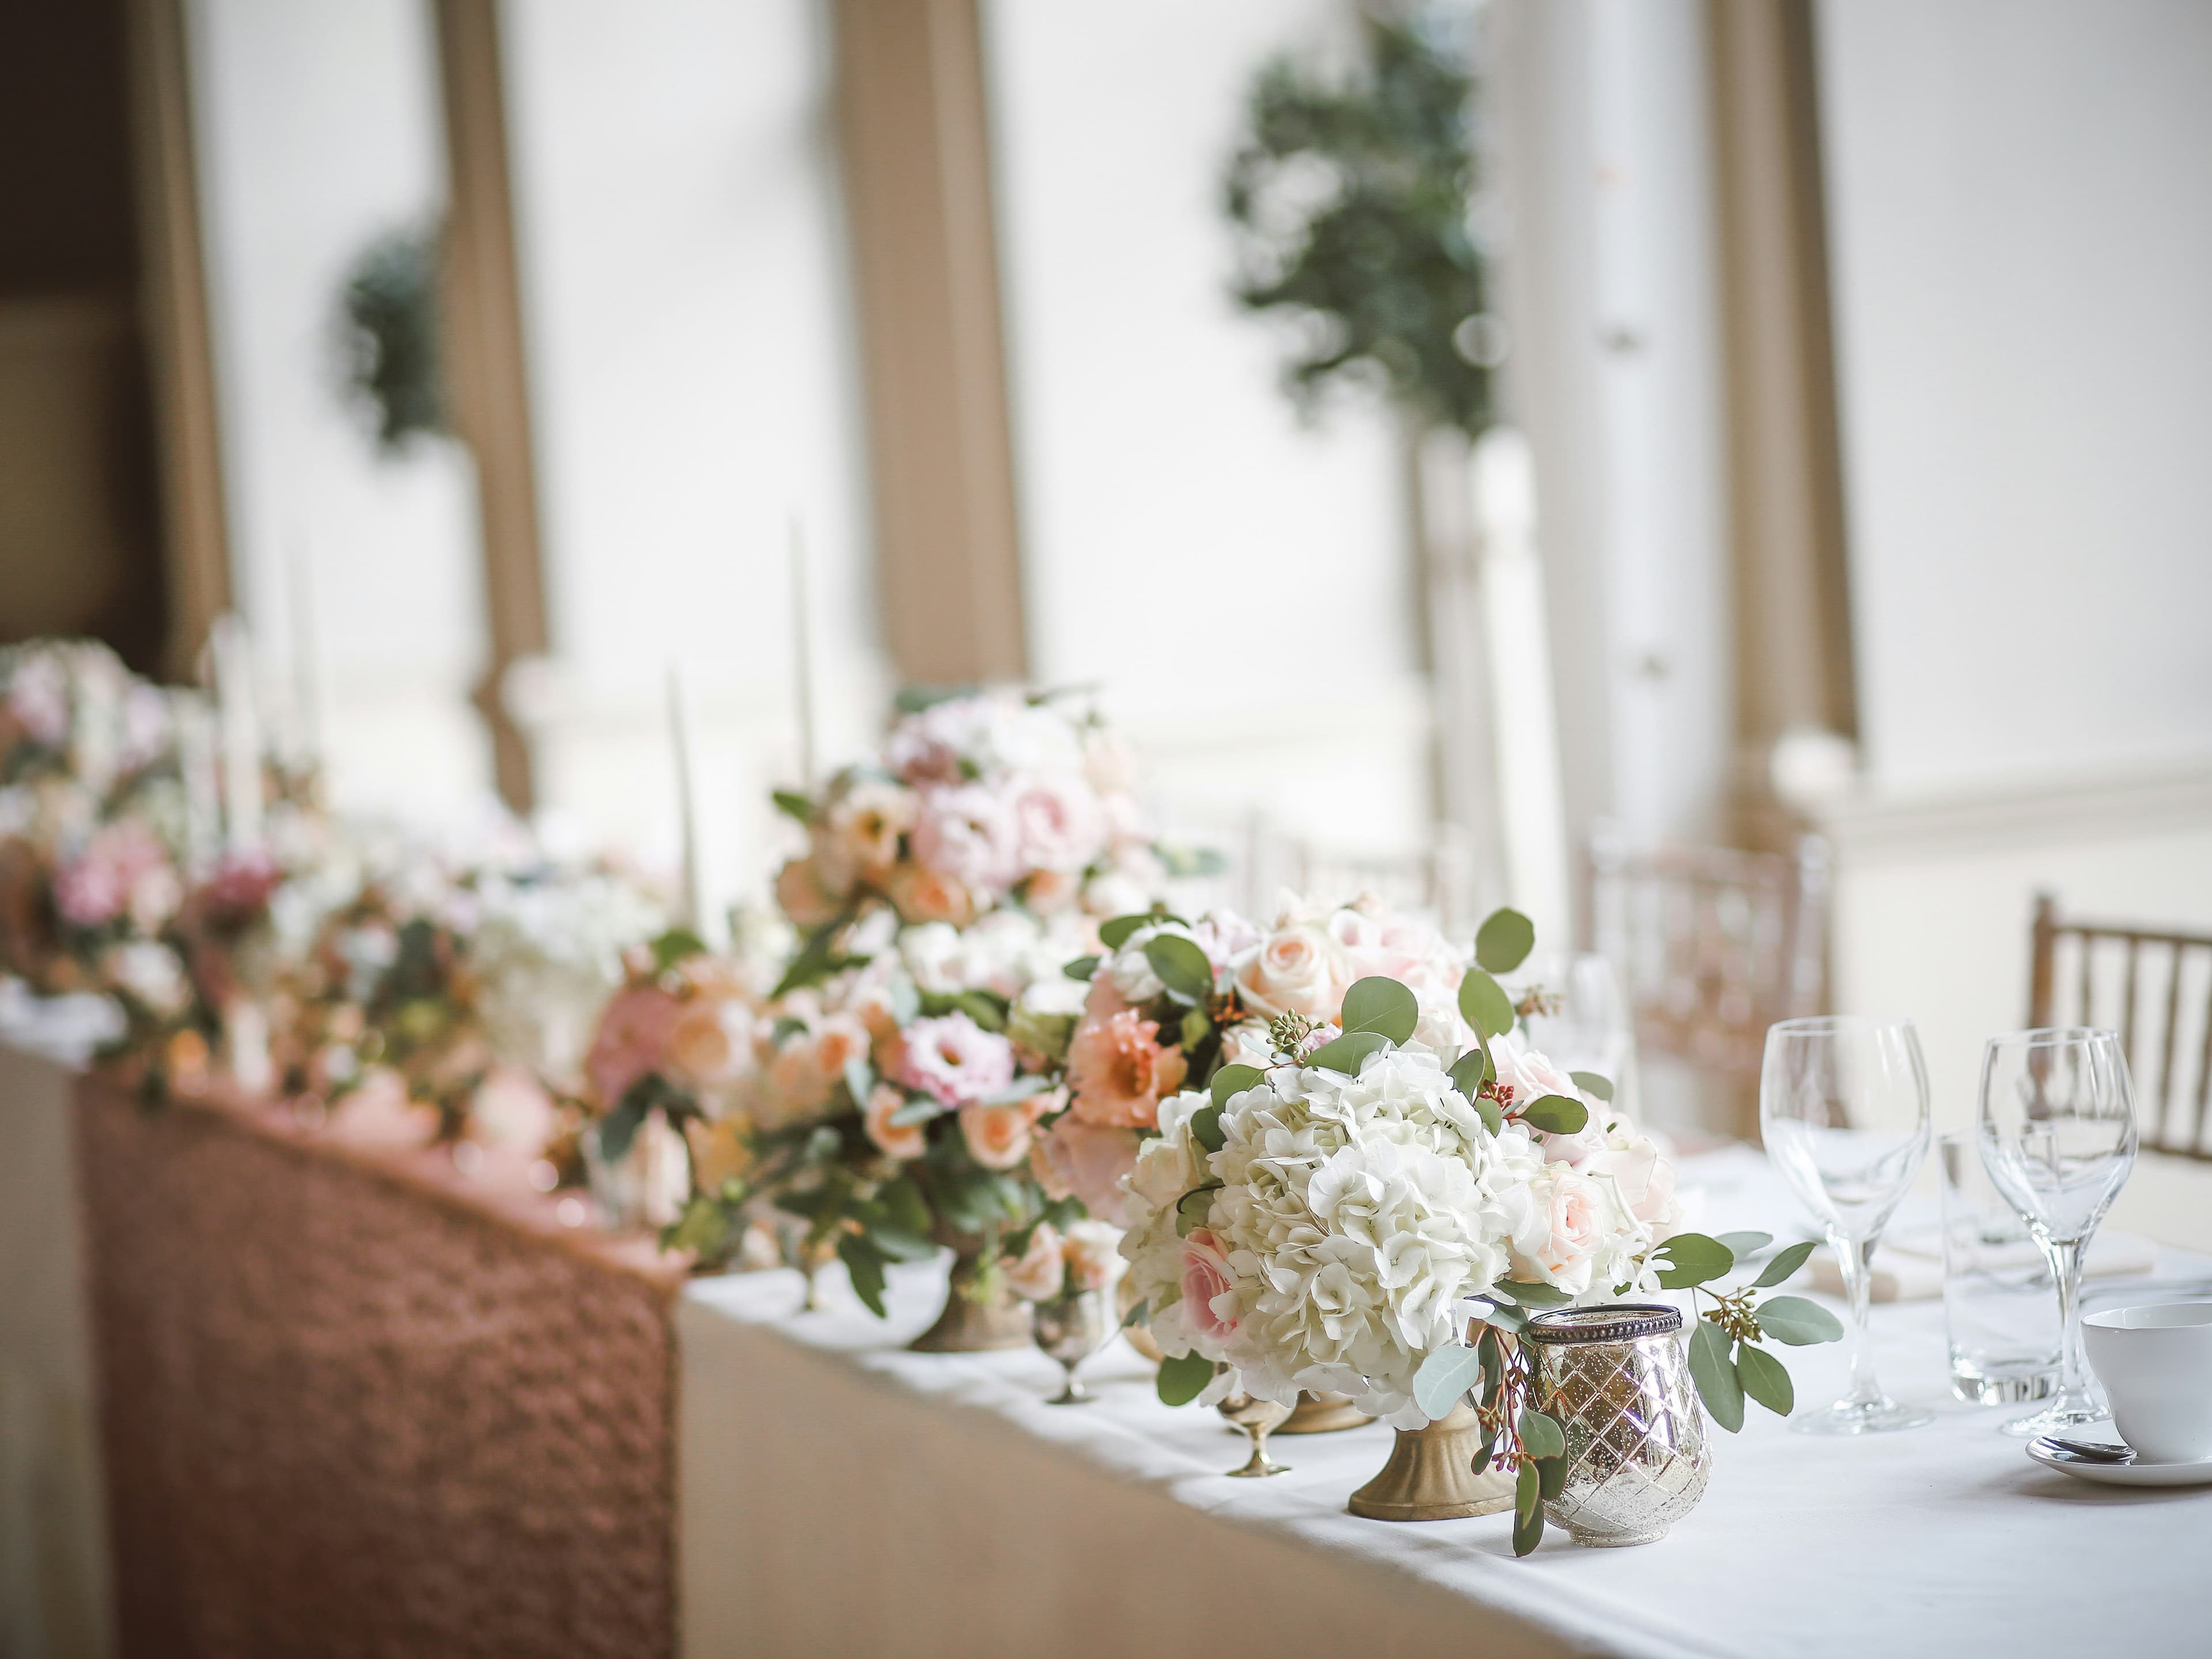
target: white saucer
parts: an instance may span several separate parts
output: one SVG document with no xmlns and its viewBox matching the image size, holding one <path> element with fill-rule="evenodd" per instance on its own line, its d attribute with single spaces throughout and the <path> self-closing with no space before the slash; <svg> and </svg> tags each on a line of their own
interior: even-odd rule
<svg viewBox="0 0 2212 1659">
<path fill-rule="evenodd" d="M 2172 1462 L 2134 1462 L 2107 1464 L 2064 1459 L 2052 1455 L 2039 1441 L 2031 1440 L 2026 1449 L 2031 1459 L 2044 1467 L 2087 1481 L 2114 1486 L 2142 1487 L 2179 1486 L 2212 1484 L 2212 1458 Z M 2081 1439 L 2107 1438 L 2120 1443 L 2115 1436 L 2076 1435 Z"/>
</svg>

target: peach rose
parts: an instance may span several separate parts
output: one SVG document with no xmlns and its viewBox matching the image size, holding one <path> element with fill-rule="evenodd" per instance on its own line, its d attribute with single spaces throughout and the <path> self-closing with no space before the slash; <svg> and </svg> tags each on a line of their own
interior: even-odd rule
<svg viewBox="0 0 2212 1659">
<path fill-rule="evenodd" d="M 1034 1139 L 1030 1157 L 1031 1173 L 1053 1199 L 1079 1198 L 1091 1215 L 1117 1225 L 1125 1224 L 1124 1196 L 1120 1182 L 1134 1169 L 1140 1140 L 1133 1129 L 1090 1125 L 1069 1113 Z"/>
<path fill-rule="evenodd" d="M 1219 1244 L 1209 1228 L 1194 1228 L 1182 1242 L 1182 1304 L 1187 1326 L 1211 1340 L 1224 1340 L 1234 1332 L 1237 1322 L 1233 1317 L 1224 1317 L 1213 1305 L 1217 1298 L 1231 1290 L 1231 1282 Z"/>
<path fill-rule="evenodd" d="M 1069 1226 L 1063 1241 L 1061 1254 L 1066 1265 L 1067 1288 L 1080 1291 L 1103 1291 L 1112 1285 L 1121 1275 L 1124 1264 L 1119 1252 L 1121 1230 L 1097 1219 L 1075 1221 Z"/>
<path fill-rule="evenodd" d="M 1006 1283 L 1013 1294 L 1029 1301 L 1047 1301 L 1060 1294 L 1066 1276 L 1061 1236 L 1049 1222 L 1040 1222 L 1032 1231 L 1029 1244 L 1023 1255 L 1005 1267 Z"/>
<path fill-rule="evenodd" d="M 750 1056 L 750 1020 L 742 1006 L 714 998 L 701 996 L 688 1000 L 671 1028 L 667 1042 L 667 1058 L 670 1069 L 696 1087 L 707 1088 L 730 1079 Z"/>
<path fill-rule="evenodd" d="M 719 1196 L 730 1181 L 743 1182 L 753 1166 L 752 1149 L 742 1119 L 726 1117 L 713 1122 L 694 1120 L 684 1126 L 696 1185 L 701 1192 Z"/>
<path fill-rule="evenodd" d="M 926 1149 L 926 1126 L 919 1121 L 900 1125 L 890 1122 L 891 1115 L 906 1103 L 907 1097 L 898 1090 L 888 1085 L 878 1084 L 871 1093 L 863 1118 L 866 1132 L 876 1146 L 888 1157 L 903 1163 L 921 1157 Z"/>
<path fill-rule="evenodd" d="M 872 1036 L 861 1018 L 849 1012 L 828 1016 L 814 1036 L 813 1062 L 819 1075 L 833 1085 L 853 1061 L 867 1058 L 872 1048 Z"/>
<path fill-rule="evenodd" d="M 975 919 L 977 902 L 971 890 L 957 878 L 911 862 L 899 864 L 890 873 L 885 884 L 885 893 L 903 919 L 910 923 L 945 922 L 956 927 L 965 927 Z"/>
<path fill-rule="evenodd" d="M 969 1105 L 959 1109 L 960 1127 L 969 1153 L 979 1165 L 995 1170 L 1012 1170 L 1029 1158 L 1031 1141 L 1031 1123 L 1021 1104 L 992 1106 Z"/>
<path fill-rule="evenodd" d="M 1159 1100 L 1180 1089 L 1187 1073 L 1187 1061 L 1180 1051 L 1157 1043 L 1158 1024 L 1126 1008 L 1101 1023 L 1086 1019 L 1070 1042 L 1067 1073 L 1073 1092 L 1073 1115 L 1084 1122 L 1100 1127 L 1147 1127 L 1156 1125 Z"/>
<path fill-rule="evenodd" d="M 779 871 L 775 885 L 775 902 L 795 927 L 810 930 L 830 923 L 840 913 L 840 895 L 828 888 L 818 864 L 811 858 L 798 858 L 787 861 Z"/>
<path fill-rule="evenodd" d="M 831 1090 L 831 1080 L 823 1077 L 815 1065 L 812 1044 L 802 1040 L 793 1040 L 778 1051 L 770 1063 L 768 1073 L 769 1092 L 775 1106 L 772 1115 L 778 1123 L 813 1113 L 827 1103 Z"/>
<path fill-rule="evenodd" d="M 1235 987 L 1246 1008 L 1267 1018 L 1286 1012 L 1296 1012 L 1317 1020 L 1335 1019 L 1346 987 L 1340 947 L 1324 925 L 1302 921 L 1279 927 L 1268 934 L 1260 950 L 1238 970 Z"/>
</svg>

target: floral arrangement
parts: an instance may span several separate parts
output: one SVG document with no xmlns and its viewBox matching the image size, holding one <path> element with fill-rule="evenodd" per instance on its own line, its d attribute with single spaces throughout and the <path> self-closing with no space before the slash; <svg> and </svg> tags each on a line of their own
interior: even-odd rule
<svg viewBox="0 0 2212 1659">
<path fill-rule="evenodd" d="M 1292 902 L 1267 945 L 1215 962 L 1194 927 L 1179 933 L 1134 927 L 1160 983 L 1144 1024 L 1175 1025 L 1206 1084 L 1164 1100 L 1126 1181 L 1127 1255 L 1138 1307 L 1164 1353 L 1158 1390 L 1168 1403 L 1241 1392 L 1291 1405 L 1300 1389 L 1346 1394 L 1398 1427 L 1420 1427 L 1474 1388 L 1487 1437 L 1477 1465 L 1511 1461 L 1522 1469 L 1516 1549 L 1533 1548 L 1541 1530 L 1540 1492 L 1564 1477 L 1566 1443 L 1561 1426 L 1535 1407 L 1510 1340 L 1532 1309 L 1603 1302 L 1705 1281 L 1733 1262 L 1727 1246 L 1680 1231 L 1672 1167 L 1656 1145 L 1611 1110 L 1606 1079 L 1560 1071 L 1516 1034 L 1521 1011 L 1496 981 L 1527 957 L 1534 932 L 1516 912 L 1494 913 L 1443 1004 L 1451 953 L 1370 906 L 1324 914 Z M 1365 973 L 1358 948 L 1404 951 L 1409 976 Z M 1255 1012 L 1247 995 L 1273 1004 L 1261 1055 L 1239 1015 Z M 1196 1016 L 1229 1036 L 1212 1059 Z M 1722 1299 L 1730 1319 L 1750 1318 L 1741 1304 Z"/>
<path fill-rule="evenodd" d="M 1077 1219 L 1067 1224 L 1064 1230 L 1042 1218 L 1031 1227 L 1018 1251 L 1010 1245 L 1004 1278 L 1012 1294 L 1031 1303 L 1049 1303 L 1067 1296 L 1108 1291 L 1120 1279 L 1126 1266 L 1117 1251 L 1122 1235 L 1121 1229 L 1097 1219 Z"/>
</svg>

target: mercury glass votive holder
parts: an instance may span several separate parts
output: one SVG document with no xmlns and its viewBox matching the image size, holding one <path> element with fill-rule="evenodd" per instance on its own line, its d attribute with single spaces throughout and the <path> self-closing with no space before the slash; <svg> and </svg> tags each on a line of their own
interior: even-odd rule
<svg viewBox="0 0 2212 1659">
<path fill-rule="evenodd" d="M 1557 1310 L 1532 1317 L 1524 1334 L 1534 1366 L 1537 1402 L 1565 1430 L 1568 1469 L 1559 1496 L 1545 1503 L 1546 1515 L 1580 1544 L 1601 1547 L 1647 1543 L 1659 1539 L 1699 1502 L 1708 1481 L 1710 1454 L 1705 1421 L 1688 1373 L 1680 1311 L 1662 1304 L 1625 1304 Z"/>
</svg>

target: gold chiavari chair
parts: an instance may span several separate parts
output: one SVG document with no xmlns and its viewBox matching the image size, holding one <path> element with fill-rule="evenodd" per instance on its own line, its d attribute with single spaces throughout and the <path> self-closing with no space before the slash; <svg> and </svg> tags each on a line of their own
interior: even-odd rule
<svg viewBox="0 0 2212 1659">
<path fill-rule="evenodd" d="M 1609 824 L 1593 833 L 1583 862 L 1583 943 L 1612 961 L 1627 1000 L 1642 1054 L 1674 1058 L 1698 1075 L 1721 1127 L 1745 1135 L 1755 1133 L 1757 1086 L 1767 1027 L 1776 1021 L 1820 1012 L 1826 994 L 1831 860 L 1825 841 L 1808 835 L 1788 854 L 1678 846 L 1633 851 Z"/>
<path fill-rule="evenodd" d="M 2212 1105 L 2212 933 L 2062 918 L 2054 896 L 2039 894 L 2033 911 L 2029 1026 L 2100 1025 L 2119 1031 L 2135 1087 L 2142 1150 L 2212 1163 L 2205 1141 L 2209 1103 Z"/>
</svg>

